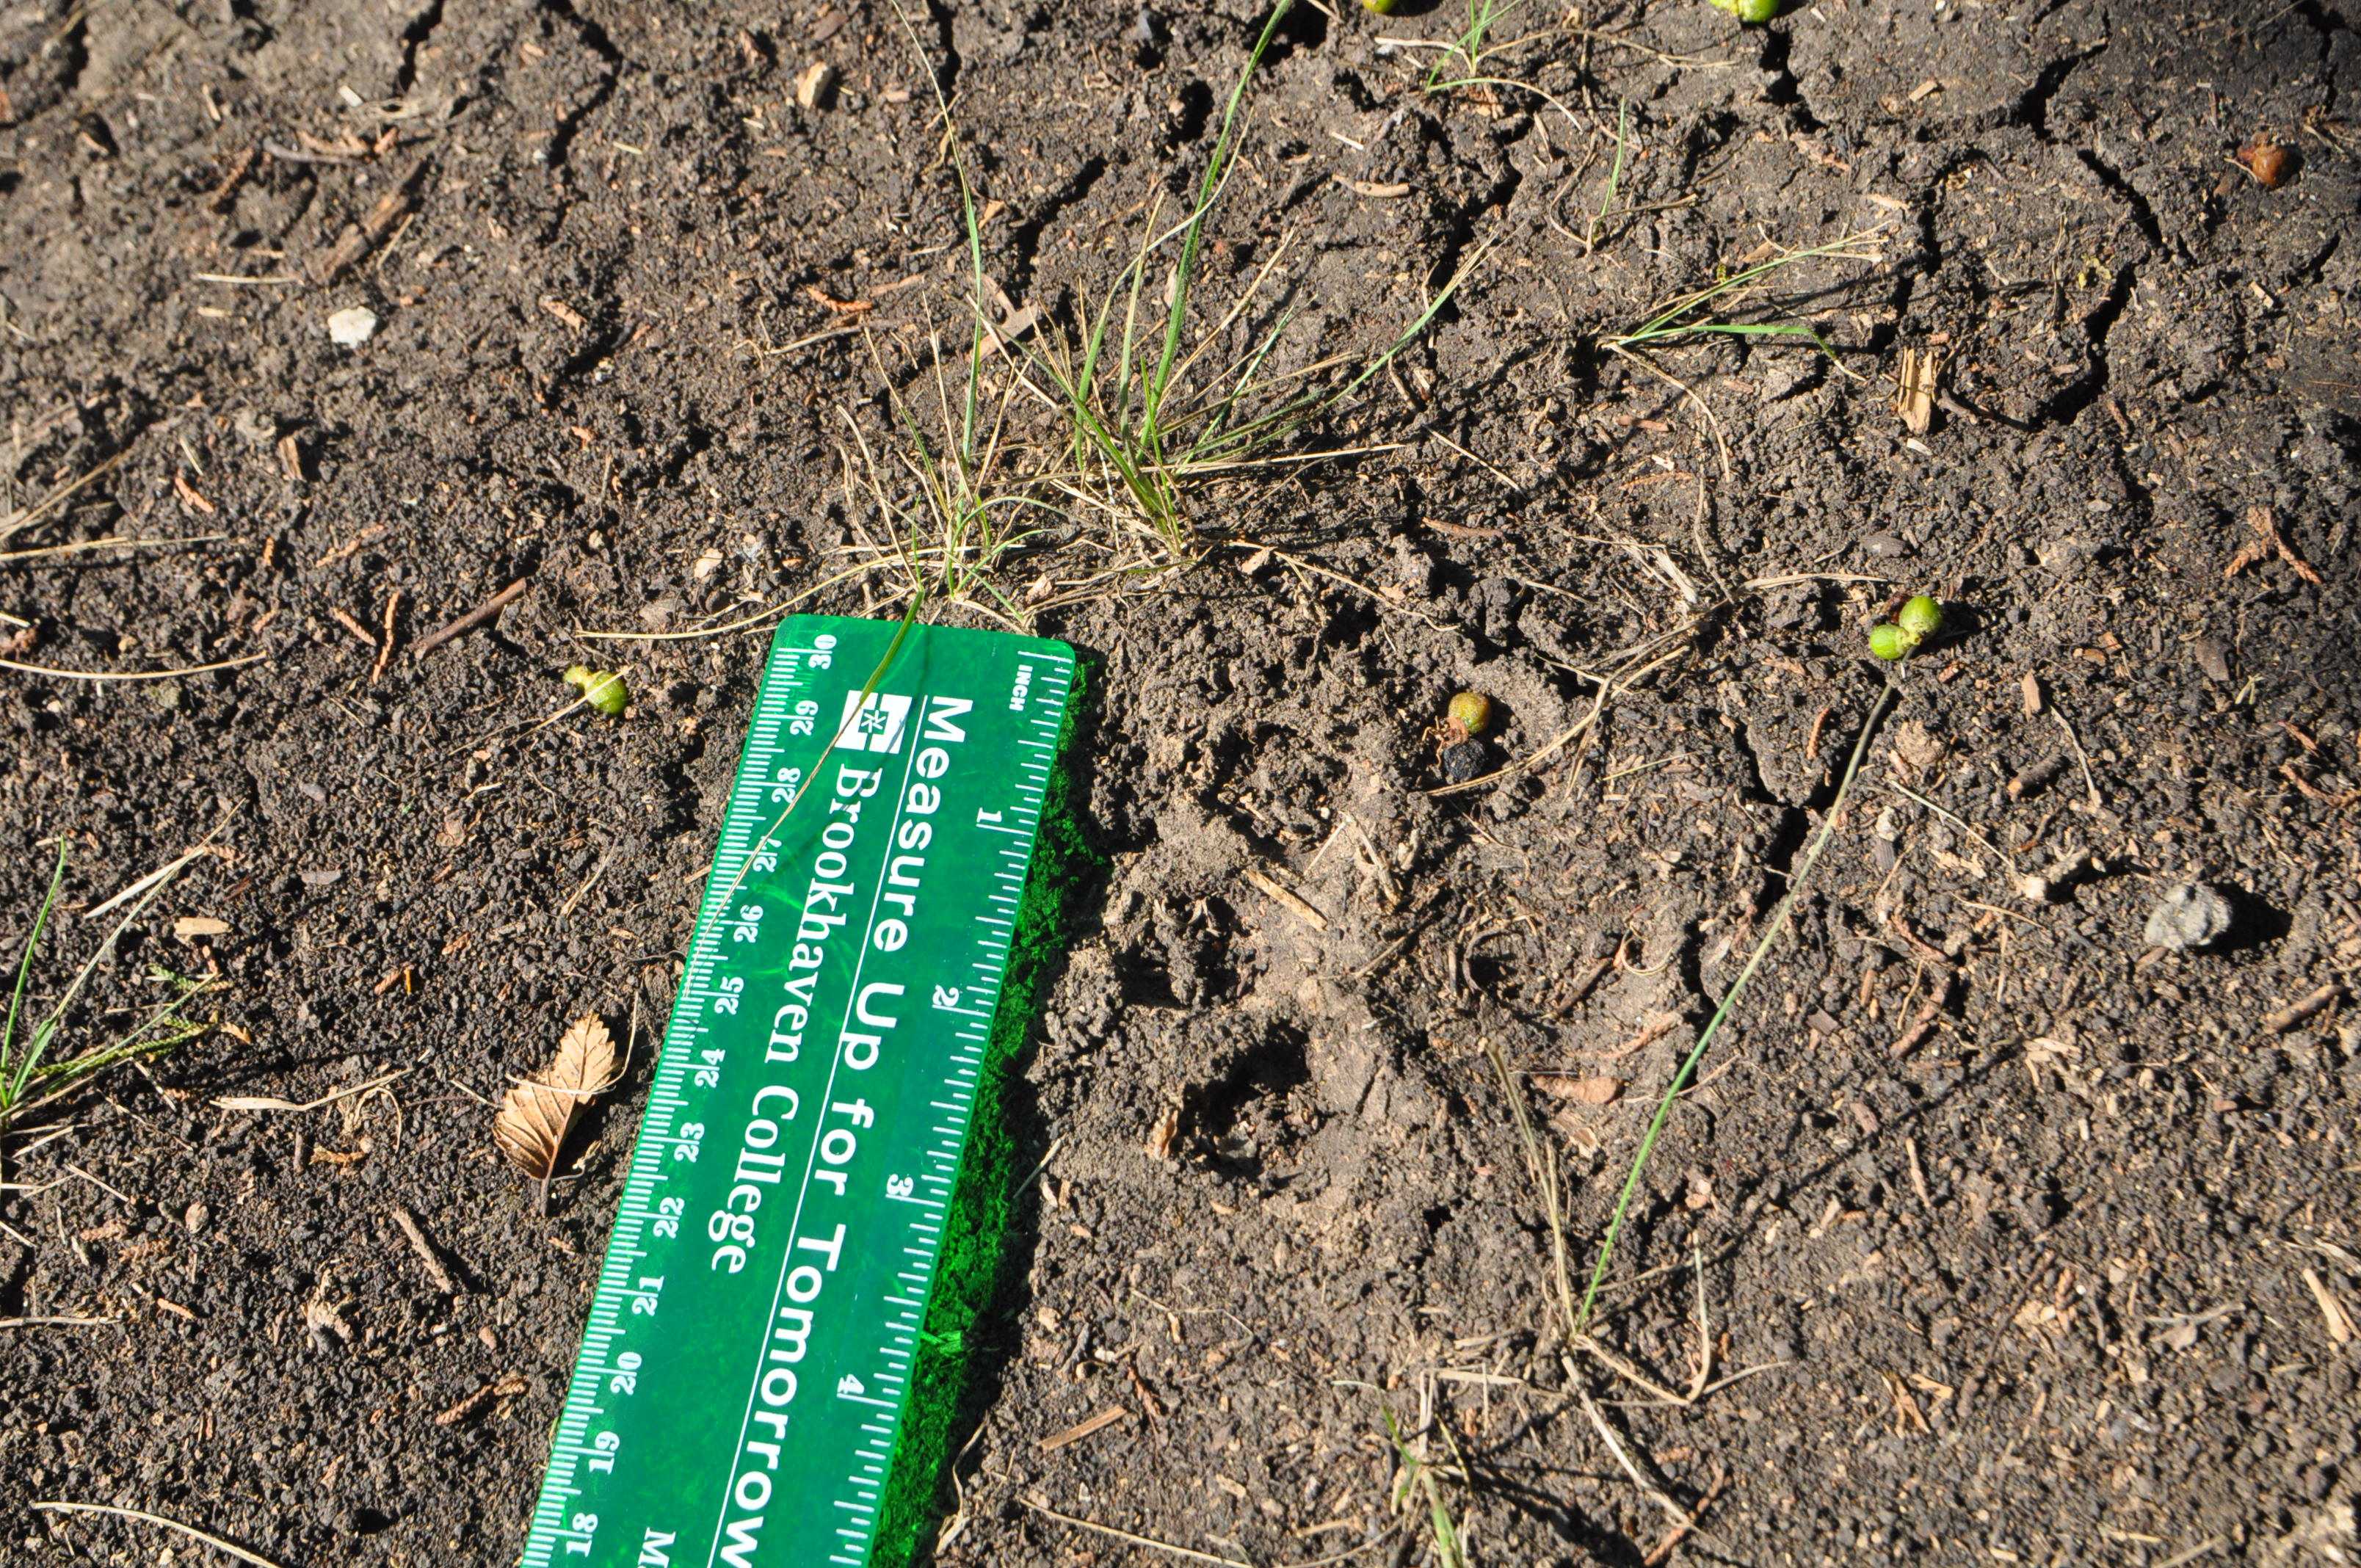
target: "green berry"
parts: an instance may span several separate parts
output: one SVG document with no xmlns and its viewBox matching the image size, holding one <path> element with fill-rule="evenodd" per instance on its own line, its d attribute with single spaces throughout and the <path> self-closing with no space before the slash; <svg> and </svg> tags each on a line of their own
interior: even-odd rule
<svg viewBox="0 0 2361 1568">
<path fill-rule="evenodd" d="M 1902 660 L 1914 652 L 1922 640 L 1903 626 L 1893 623 L 1881 623 L 1871 629 L 1868 639 L 1872 652 L 1878 658 L 1890 662 Z"/>
<path fill-rule="evenodd" d="M 1781 0 L 1711 0 L 1716 6 L 1730 13 L 1745 25 L 1759 25 L 1772 20 L 1779 12 Z"/>
<path fill-rule="evenodd" d="M 629 690 L 620 677 L 609 672 L 591 670 L 577 663 L 568 668 L 562 677 L 568 683 L 581 689 L 586 702 L 599 712 L 609 717 L 620 715 L 629 702 Z"/>
<path fill-rule="evenodd" d="M 1491 705 L 1488 697 L 1476 692 L 1461 692 L 1451 697 L 1447 709 L 1447 717 L 1470 738 L 1482 734 L 1490 722 Z"/>
<path fill-rule="evenodd" d="M 1387 16 L 1391 14 L 1395 7 L 1396 0 L 1361 0 L 1364 8 L 1373 14 L 1379 16 Z"/>
<path fill-rule="evenodd" d="M 1909 599 L 1901 609 L 1897 616 L 1898 626 L 1917 641 L 1933 635 L 1939 628 L 1943 620 L 1941 606 L 1933 597 L 1919 595 Z"/>
</svg>

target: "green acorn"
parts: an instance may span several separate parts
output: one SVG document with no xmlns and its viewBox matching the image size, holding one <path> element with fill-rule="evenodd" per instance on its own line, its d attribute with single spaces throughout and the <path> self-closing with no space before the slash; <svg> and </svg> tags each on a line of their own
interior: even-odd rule
<svg viewBox="0 0 2361 1568">
<path fill-rule="evenodd" d="M 1923 640 L 1935 634 L 1942 623 L 1943 616 L 1939 602 L 1926 594 L 1912 597 L 1902 608 L 1896 617 L 1898 625 L 1916 639 Z"/>
<path fill-rule="evenodd" d="M 620 676 L 610 672 L 591 670 L 585 665 L 576 664 L 564 671 L 563 679 L 582 691 L 585 701 L 602 714 L 611 717 L 621 715 L 630 699 L 629 689 Z"/>
<path fill-rule="evenodd" d="M 1873 626 L 1867 636 L 1871 652 L 1881 660 L 1894 662 L 1905 658 L 1918 647 L 1921 639 L 1903 626 L 1888 622 Z"/>
</svg>

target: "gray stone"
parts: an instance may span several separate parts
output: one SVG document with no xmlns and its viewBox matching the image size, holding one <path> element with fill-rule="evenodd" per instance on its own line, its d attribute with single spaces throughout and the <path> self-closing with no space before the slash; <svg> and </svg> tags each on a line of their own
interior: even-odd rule
<svg viewBox="0 0 2361 1568">
<path fill-rule="evenodd" d="M 2233 917 L 2231 906 L 2222 894 L 2210 887 L 2196 883 L 2180 883 L 2168 890 L 2148 915 L 2143 936 L 2147 945 L 2177 951 L 2207 948 L 2229 930 Z"/>
</svg>

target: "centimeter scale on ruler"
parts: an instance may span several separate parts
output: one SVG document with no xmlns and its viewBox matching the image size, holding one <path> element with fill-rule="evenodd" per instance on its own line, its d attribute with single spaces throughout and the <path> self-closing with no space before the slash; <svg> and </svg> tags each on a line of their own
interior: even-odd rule
<svg viewBox="0 0 2361 1568">
<path fill-rule="evenodd" d="M 775 634 L 523 1556 L 522 1564 L 862 1565 L 870 1562 L 937 1265 L 1074 674 L 1065 644 L 995 632 L 914 626 L 880 674 L 899 623 L 796 616 Z"/>
</svg>

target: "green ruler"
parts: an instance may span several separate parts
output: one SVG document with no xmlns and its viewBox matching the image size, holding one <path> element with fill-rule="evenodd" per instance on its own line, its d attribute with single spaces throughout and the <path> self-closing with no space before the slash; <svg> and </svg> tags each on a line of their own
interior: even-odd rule
<svg viewBox="0 0 2361 1568">
<path fill-rule="evenodd" d="M 994 1022 L 1075 677 L 1065 644 L 995 632 L 912 627 L 880 674 L 900 623 L 797 616 L 776 632 L 523 1555 L 523 1564 L 868 1565 L 881 1551 L 897 1465 L 916 1430 L 939 1436 L 947 1413 L 913 1407 L 928 1320 L 980 1083 L 993 1065 Z"/>
</svg>

